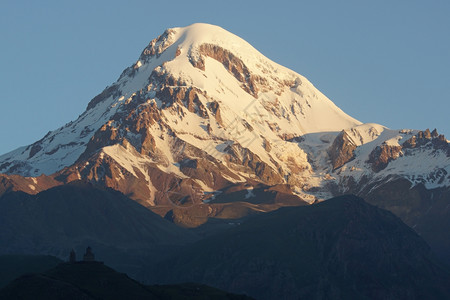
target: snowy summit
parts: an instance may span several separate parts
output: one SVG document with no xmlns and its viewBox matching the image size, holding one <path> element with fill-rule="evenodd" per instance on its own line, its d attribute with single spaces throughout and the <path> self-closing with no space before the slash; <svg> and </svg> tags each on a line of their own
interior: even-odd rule
<svg viewBox="0 0 450 300">
<path fill-rule="evenodd" d="M 57 180 L 87 179 L 101 182 L 125 192 L 130 190 L 130 178 L 141 183 L 134 197 L 150 205 L 158 205 L 161 191 L 171 187 L 160 185 L 158 177 L 167 176 L 180 182 L 188 182 L 193 194 L 212 195 L 230 185 L 288 185 L 290 190 L 304 201 L 312 202 L 332 196 L 334 190 L 345 192 L 350 177 L 355 182 L 378 182 L 396 176 L 409 180 L 413 185 L 423 183 L 429 188 L 450 185 L 450 179 L 445 175 L 450 172 L 447 140 L 435 133 L 406 130 L 391 130 L 377 124 L 364 124 L 346 114 L 318 90 L 304 77 L 270 60 L 241 38 L 217 26 L 198 23 L 186 27 L 168 29 L 145 48 L 137 61 L 123 72 L 119 79 L 90 101 L 86 110 L 78 119 L 48 134 L 34 144 L 15 150 L 0 157 L 0 172 L 28 176 L 48 175 Z M 412 161 L 419 159 L 427 163 L 412 166 Z"/>
</svg>

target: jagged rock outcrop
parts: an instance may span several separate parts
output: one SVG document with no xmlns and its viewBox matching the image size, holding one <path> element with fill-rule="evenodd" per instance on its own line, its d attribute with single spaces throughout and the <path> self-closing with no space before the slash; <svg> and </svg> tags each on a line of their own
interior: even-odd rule
<svg viewBox="0 0 450 300">
<path fill-rule="evenodd" d="M 156 94 L 156 97 L 162 101 L 166 106 L 171 106 L 175 102 L 180 104 L 187 108 L 189 112 L 197 114 L 203 118 L 207 118 L 208 114 L 202 102 L 200 101 L 199 96 L 202 92 L 198 89 L 193 87 L 190 88 L 184 87 L 163 86 Z"/>
<path fill-rule="evenodd" d="M 217 101 L 213 101 L 209 104 L 209 108 L 214 115 L 215 117 L 216 122 L 221 126 L 223 127 L 224 125 L 224 123 L 221 117 L 220 108 L 220 106 L 218 102 Z"/>
<path fill-rule="evenodd" d="M 357 147 L 350 136 L 343 129 L 339 134 L 334 140 L 332 145 L 328 150 L 328 154 L 330 157 L 333 169 L 338 169 L 346 163 L 354 159 L 354 152 Z"/>
<path fill-rule="evenodd" d="M 439 135 L 435 128 L 432 133 L 428 128 L 424 131 L 419 131 L 414 135 L 401 144 L 388 144 L 384 142 L 379 146 L 375 147 L 370 154 L 367 162 L 370 164 L 373 171 L 378 172 L 386 168 L 391 161 L 395 160 L 404 155 L 414 155 L 416 150 L 425 149 L 429 149 L 433 151 L 443 151 L 448 158 L 450 155 L 450 148 L 449 144 L 443 135 Z"/>
<path fill-rule="evenodd" d="M 399 156 L 403 155 L 401 146 L 393 145 L 389 145 L 385 143 L 381 145 L 376 147 L 369 155 L 368 163 L 371 164 L 372 169 L 374 172 L 378 172 L 386 168 L 390 161 L 397 159 Z"/>
<path fill-rule="evenodd" d="M 236 168 L 241 165 L 241 170 L 246 173 L 250 172 L 257 176 L 257 178 L 270 185 L 278 184 L 283 182 L 283 179 L 278 172 L 262 160 L 255 154 L 248 149 L 243 147 L 239 143 L 234 143 L 228 146 L 223 150 L 228 154 L 223 158 L 230 163 Z"/>
<path fill-rule="evenodd" d="M 87 110 L 89 110 L 93 108 L 99 103 L 104 101 L 110 97 L 118 97 L 120 96 L 120 92 L 119 87 L 115 84 L 113 84 L 105 89 L 104 91 L 92 99 L 89 103 L 87 107 Z"/>
<path fill-rule="evenodd" d="M 410 149 L 421 148 L 426 147 L 431 148 L 435 150 L 441 150 L 445 152 L 449 158 L 450 156 L 450 146 L 447 140 L 444 135 L 438 133 L 435 128 L 431 134 L 429 128 L 424 131 L 420 131 L 415 135 L 403 143 L 402 145 L 404 149 Z M 407 155 L 409 153 L 408 150 L 406 152 Z"/>
<path fill-rule="evenodd" d="M 192 60 L 191 62 L 195 67 L 205 71 L 205 63 L 203 55 L 210 57 L 222 63 L 225 68 L 241 83 L 244 90 L 256 98 L 258 93 L 258 88 L 256 82 L 260 82 L 265 83 L 264 78 L 252 74 L 248 68 L 242 60 L 229 51 L 223 48 L 218 45 L 210 44 L 203 44 L 199 46 L 199 51 L 201 55 L 197 61 Z"/>
</svg>

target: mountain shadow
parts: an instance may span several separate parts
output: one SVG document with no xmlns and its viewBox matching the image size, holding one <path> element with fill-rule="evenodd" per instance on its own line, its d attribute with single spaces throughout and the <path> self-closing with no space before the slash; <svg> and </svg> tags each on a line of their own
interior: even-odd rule
<svg viewBox="0 0 450 300">
<path fill-rule="evenodd" d="M 436 261 L 429 247 L 424 240 L 398 218 L 389 212 L 371 205 L 356 196 L 341 196 L 310 206 L 281 208 L 276 211 L 254 217 L 243 223 L 220 234 L 206 238 L 185 249 L 174 257 L 160 264 L 158 268 L 158 276 L 153 276 L 153 280 L 164 282 L 181 282 L 188 281 L 199 282 L 235 292 L 244 293 L 259 299 L 445 299 L 450 297 L 450 273 Z"/>
<path fill-rule="evenodd" d="M 168 221 L 120 193 L 108 188 L 102 188 L 88 183 L 77 182 L 52 188 L 34 195 L 29 195 L 22 192 L 13 192 L 5 194 L 0 198 L 0 253 L 48 254 L 63 258 L 67 257 L 73 247 L 79 254 L 89 245 L 96 249 L 96 253 L 100 259 L 120 270 L 134 276 L 146 265 L 151 263 L 172 252 L 177 248 L 196 240 L 196 235 Z"/>
<path fill-rule="evenodd" d="M 62 261 L 56 257 L 47 255 L 0 255 L 0 288 L 5 286 L 14 279 L 26 273 L 43 272 L 58 265 Z"/>
</svg>

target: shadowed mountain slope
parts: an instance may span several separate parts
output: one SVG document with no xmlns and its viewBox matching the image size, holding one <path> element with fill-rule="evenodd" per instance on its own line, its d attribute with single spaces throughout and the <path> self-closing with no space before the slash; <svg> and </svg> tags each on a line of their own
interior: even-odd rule
<svg viewBox="0 0 450 300">
<path fill-rule="evenodd" d="M 254 217 L 241 225 L 222 233 L 198 242 L 159 266 L 166 272 L 160 272 L 155 280 L 176 282 L 191 281 L 200 282 L 228 290 L 247 294 L 259 299 L 272 299 L 281 297 L 285 299 L 443 299 L 450 296 L 450 273 L 435 260 L 424 240 L 391 213 L 373 206 L 354 196 L 342 196 L 311 206 L 282 208 L 273 212 Z"/>
<path fill-rule="evenodd" d="M 149 263 L 169 253 L 174 249 L 197 239 L 195 235 L 188 231 L 175 225 L 118 192 L 108 188 L 95 187 L 91 184 L 79 182 L 53 188 L 35 195 L 29 195 L 22 192 L 7 193 L 0 198 L 0 253 L 52 254 L 61 257 L 68 257 L 69 252 L 73 247 L 79 255 L 89 245 L 93 247 L 98 255 L 99 259 L 109 263 L 118 268 L 133 273 L 135 268 L 141 268 L 142 264 Z"/>
<path fill-rule="evenodd" d="M 0 289 L 6 285 L 11 281 L 21 275 L 26 273 L 37 272 L 43 272 L 58 265 L 62 261 L 54 256 L 36 255 L 0 255 Z"/>
</svg>

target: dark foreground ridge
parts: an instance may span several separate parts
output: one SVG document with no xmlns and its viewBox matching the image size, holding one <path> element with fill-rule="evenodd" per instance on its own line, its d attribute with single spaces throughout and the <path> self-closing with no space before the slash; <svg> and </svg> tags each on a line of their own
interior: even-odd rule
<svg viewBox="0 0 450 300">
<path fill-rule="evenodd" d="M 57 266 L 58 264 L 62 262 L 59 258 L 53 256 L 47 255 L 0 255 L 0 289 L 4 287 L 14 279 L 24 274 L 29 273 L 40 273 Z"/>
<path fill-rule="evenodd" d="M 53 188 L 33 196 L 20 192 L 7 193 L 0 198 L 0 249 L 5 253 L 53 254 L 67 259 L 72 247 L 77 256 L 74 260 L 100 260 L 146 284 L 172 284 L 195 282 L 260 299 L 450 299 L 450 274 L 434 257 L 425 241 L 397 217 L 388 211 L 373 206 L 354 196 L 342 196 L 313 205 L 298 207 L 285 207 L 273 212 L 255 215 L 222 229 L 212 230 L 202 240 L 194 231 L 178 227 L 131 200 L 119 192 L 82 183 L 75 183 Z M 19 286 L 15 292 L 47 290 L 41 287 L 48 285 L 65 294 L 64 299 L 93 297 L 88 288 L 94 281 L 93 288 L 112 285 L 108 290 L 114 290 L 114 281 L 101 281 L 101 273 L 109 268 L 97 263 L 86 265 L 77 263 L 72 265 L 64 264 L 53 270 L 75 269 L 75 276 L 63 278 L 48 272 L 27 276 L 11 284 L 4 292 Z M 136 290 L 147 293 L 149 289 L 121 274 Z M 88 276 L 82 277 L 83 268 L 97 268 Z M 196 290 L 198 286 L 181 285 L 188 290 Z M 85 249 L 89 244 L 94 250 L 96 256 Z M 31 269 L 27 272 L 42 272 L 42 269 Z M 180 285 L 176 285 L 174 294 L 178 293 Z M 86 279 L 81 283 L 70 280 Z"/>
<path fill-rule="evenodd" d="M 373 206 L 354 196 L 341 196 L 311 206 L 295 207 L 286 207 L 251 219 L 241 225 L 220 234 L 205 239 L 194 244 L 172 259 L 160 264 L 158 278 L 173 282 L 193 281 L 207 284 L 231 291 L 238 291 L 259 299 L 313 299 L 450 299 L 450 273 L 435 260 L 426 242 L 398 218 L 391 213 Z"/>
<path fill-rule="evenodd" d="M 84 251 L 89 244 L 100 256 L 102 261 L 120 271 L 135 276 L 139 269 L 153 260 L 170 253 L 171 249 L 178 247 L 197 239 L 192 233 L 164 219 L 117 191 L 81 182 L 76 182 L 52 188 L 34 195 L 30 195 L 22 192 L 10 192 L 0 197 L 0 254 L 22 253 L 27 254 L 47 254 L 66 258 L 72 248 L 81 256 Z"/>
<path fill-rule="evenodd" d="M 43 273 L 22 275 L 0 291 L 0 299 L 21 299 L 25 300 L 30 299 L 36 300 L 41 299 L 49 300 L 58 299 L 70 300 L 91 299 L 110 299 L 112 300 L 133 299 L 231 299 L 242 300 L 251 298 L 241 295 L 237 295 L 225 292 L 205 285 L 188 283 L 175 285 L 164 285 L 146 286 L 130 278 L 126 275 L 118 272 L 99 262 L 88 262 L 83 261 L 74 263 L 63 263 L 54 268 Z"/>
</svg>

